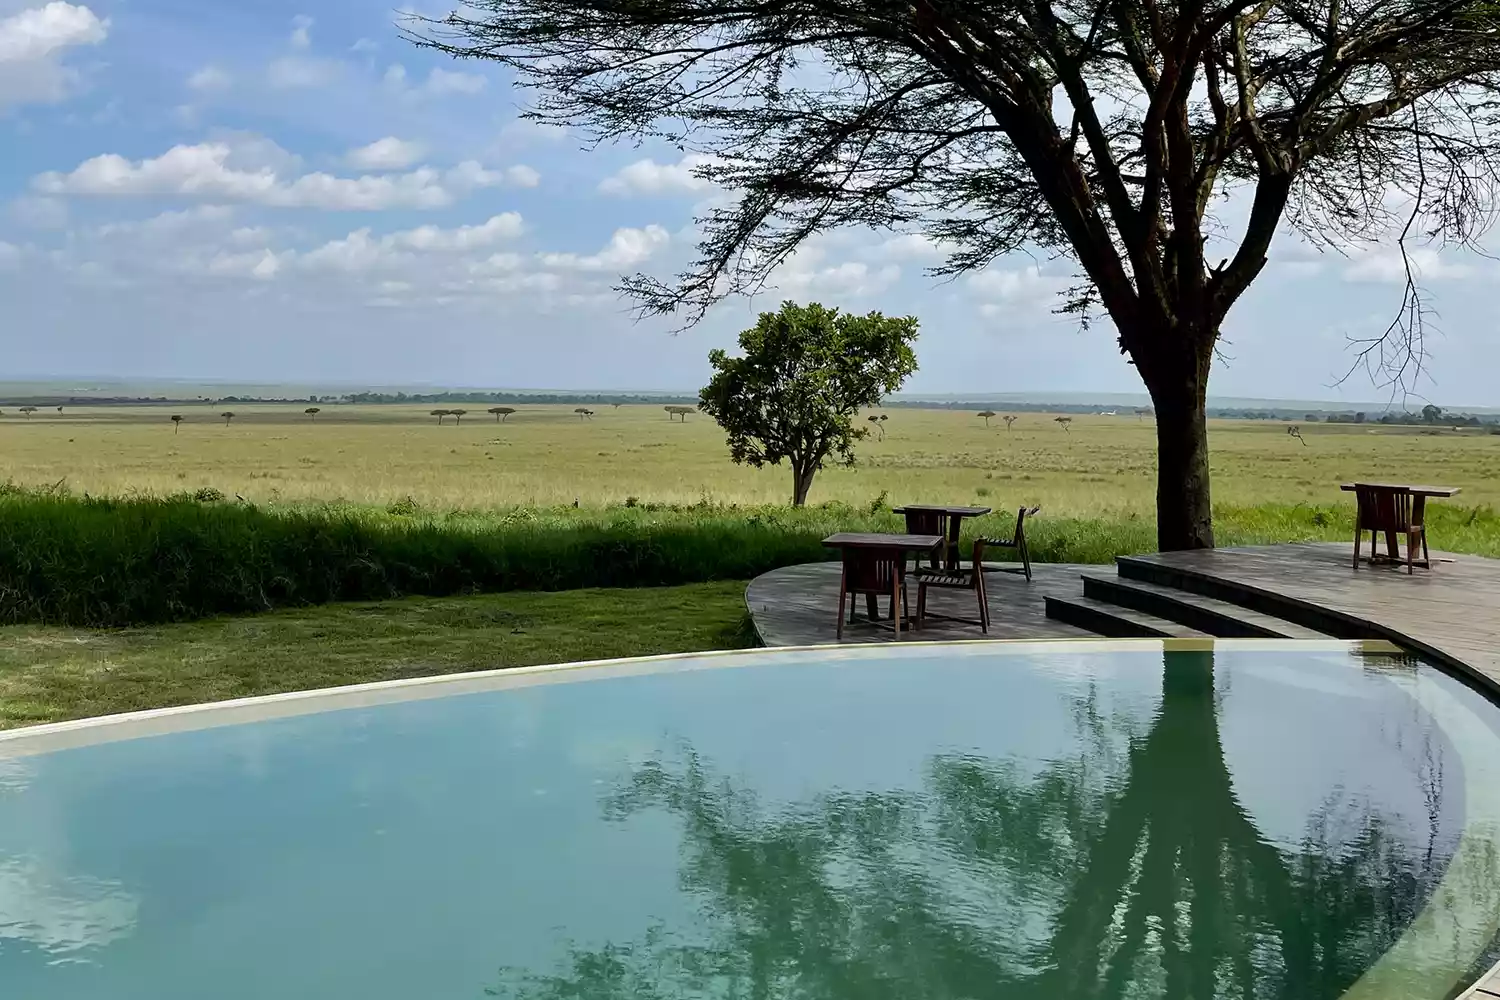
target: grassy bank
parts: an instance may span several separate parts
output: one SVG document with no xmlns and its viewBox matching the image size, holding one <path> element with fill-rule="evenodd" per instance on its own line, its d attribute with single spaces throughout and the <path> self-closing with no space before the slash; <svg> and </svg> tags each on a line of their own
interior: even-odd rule
<svg viewBox="0 0 1500 1000">
<path fill-rule="evenodd" d="M 262 506 L 189 497 L 103 499 L 10 489 L 0 496 L 0 624 L 30 623 L 106 627 L 170 622 L 345 601 L 512 591 L 554 591 L 593 587 L 636 587 L 747 579 L 775 567 L 827 558 L 820 539 L 837 530 L 895 530 L 901 524 L 882 497 L 860 508 L 837 504 L 808 508 L 714 506 L 528 509 L 436 512 L 409 505 L 390 510 L 342 505 Z M 1033 555 L 1039 561 L 1098 562 L 1154 548 L 1154 524 L 1141 516 L 1059 517 L 1043 512 L 1031 532 Z M 1216 512 L 1221 545 L 1350 538 L 1350 506 L 1263 505 Z M 1489 509 L 1433 504 L 1430 531 L 1437 548 L 1500 556 L 1500 519 Z M 1010 515 L 1001 513 L 974 523 L 972 531 L 1008 533 Z"/>
<path fill-rule="evenodd" d="M 42 626 L 0 627 L 0 728 L 294 690 L 545 663 L 753 646 L 745 614 L 742 581 L 665 589 L 595 590 L 336 605 L 141 629 L 98 631 Z"/>
</svg>

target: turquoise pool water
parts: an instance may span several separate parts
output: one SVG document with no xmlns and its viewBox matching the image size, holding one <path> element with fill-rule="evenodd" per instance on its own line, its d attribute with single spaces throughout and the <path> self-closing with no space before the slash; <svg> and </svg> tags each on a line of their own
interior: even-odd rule
<svg viewBox="0 0 1500 1000">
<path fill-rule="evenodd" d="M 0 740 L 0 997 L 10 1000 L 609 998 L 1321 998 L 1445 998 L 1490 954 L 1500 921 L 1500 743 L 1492 704 L 1445 674 L 1401 656 L 1351 645 L 1220 643 L 1212 649 L 1144 643 L 978 644 L 736 654 L 511 675 L 231 708 Z"/>
</svg>

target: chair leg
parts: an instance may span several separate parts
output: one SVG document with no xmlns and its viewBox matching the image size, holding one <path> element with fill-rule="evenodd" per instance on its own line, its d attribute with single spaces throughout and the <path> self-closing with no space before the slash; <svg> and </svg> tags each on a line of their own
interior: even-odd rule
<svg viewBox="0 0 1500 1000">
<path fill-rule="evenodd" d="M 1031 563 L 1029 557 L 1029 550 L 1025 540 L 1024 535 L 1017 539 L 1023 566 L 1024 576 L 1029 583 L 1032 579 L 1032 572 Z"/>
<path fill-rule="evenodd" d="M 1427 541 L 1425 534 L 1425 525 L 1420 535 L 1422 544 L 1423 560 L 1427 568 L 1431 569 L 1431 559 Z"/>
<path fill-rule="evenodd" d="M 1363 530 L 1358 518 L 1356 518 L 1354 544 L 1353 567 L 1356 571 L 1359 567 Z"/>
<path fill-rule="evenodd" d="M 901 580 L 893 578 L 893 583 L 891 596 L 893 625 L 896 637 L 899 641 L 901 635 L 902 617 L 901 597 L 902 593 Z"/>
<path fill-rule="evenodd" d="M 987 603 L 987 595 L 983 581 L 982 570 L 976 570 L 975 590 L 978 604 L 981 632 L 987 635 L 989 626 L 989 613 Z"/>
<path fill-rule="evenodd" d="M 846 611 L 846 597 L 850 596 L 847 592 L 847 571 L 841 574 L 838 604 L 838 616 L 836 638 L 841 640 L 844 628 Z"/>
<path fill-rule="evenodd" d="M 1413 546 L 1416 540 L 1414 533 L 1408 532 L 1406 540 L 1406 560 L 1408 575 L 1412 575 L 1414 571 L 1413 565 L 1414 553 Z"/>
<path fill-rule="evenodd" d="M 925 610 L 927 591 L 927 586 L 925 581 L 919 579 L 918 584 L 917 612 L 916 617 L 916 626 L 919 631 L 925 628 Z"/>
</svg>

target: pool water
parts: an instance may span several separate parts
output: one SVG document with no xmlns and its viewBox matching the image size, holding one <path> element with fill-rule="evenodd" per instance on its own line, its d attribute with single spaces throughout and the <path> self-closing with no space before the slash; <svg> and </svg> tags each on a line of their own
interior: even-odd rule
<svg viewBox="0 0 1500 1000">
<path fill-rule="evenodd" d="M 8 1000 L 592 998 L 1046 998 L 1289 998 L 1367 1000 L 1448 998 L 1491 956 L 1500 920 L 1500 746 L 1494 705 L 1450 676 L 1394 652 L 1359 645 L 1220 642 L 1213 646 L 1146 642 L 904 646 L 714 655 L 392 688 L 359 698 L 299 699 L 0 740 L 0 996 Z"/>
</svg>

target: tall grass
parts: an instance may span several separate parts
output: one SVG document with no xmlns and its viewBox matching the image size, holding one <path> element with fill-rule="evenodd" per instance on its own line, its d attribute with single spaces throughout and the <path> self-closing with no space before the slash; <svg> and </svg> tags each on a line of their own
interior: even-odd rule
<svg viewBox="0 0 1500 1000">
<path fill-rule="evenodd" d="M 173 621 L 334 601 L 501 591 L 664 585 L 751 577 L 779 566 L 826 559 L 822 538 L 837 530 L 899 530 L 900 523 L 882 497 L 860 509 L 840 504 L 805 508 L 700 505 L 433 512 L 406 501 L 388 509 L 333 505 L 265 507 L 184 496 L 161 498 L 91 498 L 10 488 L 0 493 L 0 623 L 47 623 L 105 627 Z M 1154 523 L 1138 516 L 1087 519 L 1046 517 L 1044 512 L 1028 531 L 1037 561 L 1098 563 L 1154 548 Z M 1348 538 L 1352 532 L 1348 511 L 1301 506 L 1225 508 L 1216 513 L 1221 544 Z M 1500 556 L 1500 521 L 1490 509 L 1432 508 L 1430 533 L 1443 548 Z M 987 534 L 1009 533 L 1008 514 L 972 523 Z"/>
</svg>

